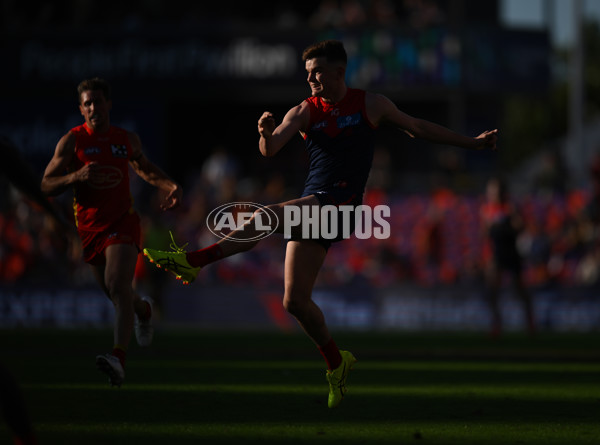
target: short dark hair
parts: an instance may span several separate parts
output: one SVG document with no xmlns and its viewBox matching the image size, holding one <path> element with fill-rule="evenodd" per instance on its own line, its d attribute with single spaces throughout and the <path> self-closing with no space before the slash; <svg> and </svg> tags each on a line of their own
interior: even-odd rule
<svg viewBox="0 0 600 445">
<path fill-rule="evenodd" d="M 109 83 L 105 80 L 98 77 L 93 78 L 84 80 L 79 84 L 77 88 L 78 98 L 79 102 L 81 99 L 81 94 L 85 91 L 91 90 L 95 91 L 98 90 L 102 92 L 106 100 L 111 100 L 111 89 Z"/>
<path fill-rule="evenodd" d="M 304 62 L 310 59 L 321 57 L 325 57 L 328 62 L 339 62 L 346 66 L 347 62 L 347 54 L 342 42 L 337 40 L 327 40 L 311 45 L 304 50 L 302 55 L 302 59 Z"/>
</svg>

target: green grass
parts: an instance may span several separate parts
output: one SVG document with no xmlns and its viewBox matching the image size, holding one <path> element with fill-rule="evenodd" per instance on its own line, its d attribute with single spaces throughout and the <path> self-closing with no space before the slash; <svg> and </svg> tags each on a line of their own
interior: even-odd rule
<svg viewBox="0 0 600 445">
<path fill-rule="evenodd" d="M 268 444 L 539 444 L 599 444 L 600 438 L 600 334 L 543 334 L 533 339 L 515 334 L 493 341 L 478 333 L 399 334 L 395 333 L 336 333 L 337 344 L 353 351 L 359 360 L 348 381 L 349 393 L 338 409 L 331 410 L 326 407 L 327 389 L 322 360 L 308 339 L 302 335 L 267 332 L 225 332 L 165 329 L 157 332 L 154 346 L 147 349 L 131 346 L 124 387 L 112 389 L 94 366 L 94 355 L 109 351 L 111 332 L 102 330 L 0 330 L 3 362 L 20 381 L 41 445 L 58 444 Z M 4 423 L 0 424 L 0 443 L 9 443 L 9 433 Z"/>
</svg>

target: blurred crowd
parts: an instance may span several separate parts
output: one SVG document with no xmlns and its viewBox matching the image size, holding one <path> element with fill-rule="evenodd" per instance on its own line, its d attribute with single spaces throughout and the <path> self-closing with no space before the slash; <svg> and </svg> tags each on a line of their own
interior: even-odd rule
<svg viewBox="0 0 600 445">
<path fill-rule="evenodd" d="M 395 186 L 391 160 L 384 150 L 377 153 L 364 203 L 372 205 L 383 204 L 391 206 L 391 238 L 387 240 L 353 238 L 332 246 L 319 279 L 319 285 L 344 285 L 360 283 L 380 287 L 401 283 L 415 283 L 426 286 L 482 283 L 487 240 L 482 227 L 481 208 L 485 201 L 484 187 L 465 187 L 465 181 L 471 181 L 472 175 L 457 170 L 456 156 L 445 156 L 443 169 L 435 173 L 454 179 L 417 191 Z M 70 30 L 106 25 L 123 30 L 138 30 L 146 26 L 174 24 L 183 29 L 200 25 L 214 26 L 269 23 L 279 28 L 306 26 L 316 30 L 374 25 L 422 28 L 443 23 L 449 18 L 448 2 L 429 0 L 316 0 L 312 2 L 279 2 L 271 8 L 258 8 L 251 2 L 241 3 L 232 8 L 226 3 L 195 3 L 159 0 L 126 2 L 82 0 L 43 2 L 32 11 L 25 3 L 14 0 L 1 0 L 3 30 L 7 32 L 26 32 L 42 29 Z M 528 286 L 593 286 L 599 282 L 598 226 L 600 219 L 600 168 L 592 167 L 589 187 L 570 190 L 552 157 L 548 157 L 530 190 L 515 197 L 514 204 L 522 215 L 524 227 L 518 238 L 518 248 L 524 259 L 524 278 Z M 210 210 L 226 202 L 245 201 L 267 204 L 297 197 L 305 169 L 292 164 L 286 171 L 248 174 L 248 167 L 225 147 L 217 148 L 197 171 L 192 170 L 185 185 L 185 204 L 178 212 L 161 212 L 158 208 L 158 197 L 136 178 L 132 184 L 136 206 L 142 218 L 145 246 L 168 250 L 171 230 L 178 244 L 188 243 L 188 250 L 202 247 L 217 241 L 206 228 L 205 219 Z M 56 222 L 4 181 L 0 179 L 0 285 L 57 286 L 77 286 L 91 284 L 94 278 L 81 258 L 81 248 L 76 234 L 57 227 Z M 282 284 L 285 240 L 272 235 L 251 251 L 210 266 L 197 278 L 200 283 L 229 283 L 233 285 L 274 287 Z M 161 271 L 147 267 L 141 259 L 137 274 L 140 284 L 158 293 L 170 277 Z M 66 218 L 72 220 L 72 197 L 67 193 L 52 202 Z"/>
<path fill-rule="evenodd" d="M 320 286 L 363 285 L 381 287 L 410 283 L 425 286 L 482 285 L 487 239 L 482 228 L 481 209 L 486 199 L 483 189 L 477 194 L 460 193 L 447 186 L 439 186 L 426 193 L 405 193 L 391 186 L 376 161 L 363 203 L 373 206 L 381 204 L 390 206 L 391 237 L 386 240 L 353 238 L 332 246 L 319 278 Z M 511 198 L 523 220 L 523 229 L 518 236 L 518 248 L 523 257 L 525 283 L 531 287 L 558 286 L 594 286 L 600 284 L 600 162 L 595 162 L 590 169 L 590 186 L 583 189 L 562 189 L 544 179 L 534 191 Z M 217 239 L 207 228 L 205 220 L 209 212 L 221 204 L 240 201 L 269 204 L 293 197 L 295 185 L 284 175 L 276 174 L 264 180 L 242 174 L 241 161 L 226 148 L 217 149 L 190 178 L 182 208 L 174 212 L 161 212 L 158 207 L 159 197 L 139 179 L 133 179 L 132 186 L 136 206 L 142 218 L 144 246 L 169 250 L 171 230 L 177 243 L 193 250 L 214 243 Z M 76 287 L 94 283 L 92 275 L 82 260 L 80 243 L 75 233 L 62 229 L 35 204 L 25 198 L 6 181 L 0 180 L 0 285 Z M 216 283 L 261 288 L 282 288 L 285 239 L 275 234 L 263 240 L 255 249 L 208 266 L 198 277 L 199 285 Z M 172 276 L 150 266 L 140 257 L 137 274 L 138 284 L 159 299 L 161 290 Z M 67 193 L 51 201 L 66 217 L 72 219 L 72 195 Z"/>
<path fill-rule="evenodd" d="M 192 2 L 156 0 L 141 0 L 125 2 L 113 1 L 98 2 L 91 0 L 69 0 L 58 2 L 42 2 L 34 9 L 28 7 L 27 3 L 14 0 L 2 0 L 0 17 L 3 30 L 11 32 L 17 32 L 44 29 L 77 29 L 97 25 L 110 25 L 112 29 L 124 31 L 140 30 L 150 26 L 165 26 L 174 25 L 188 30 L 198 26 L 247 26 L 268 24 L 281 29 L 308 26 L 316 30 L 334 27 L 338 29 L 372 25 L 383 26 L 401 24 L 420 28 L 441 23 L 447 18 L 444 9 L 446 3 L 433 0 L 316 0 L 299 3 L 287 1 L 277 2 L 268 8 L 258 8 L 251 2 L 236 3 L 233 9 L 229 3 L 209 2 Z"/>
</svg>

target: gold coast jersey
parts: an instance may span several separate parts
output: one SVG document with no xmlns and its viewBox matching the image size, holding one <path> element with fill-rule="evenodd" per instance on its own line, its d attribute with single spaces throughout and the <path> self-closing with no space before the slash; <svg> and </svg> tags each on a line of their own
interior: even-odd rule
<svg viewBox="0 0 600 445">
<path fill-rule="evenodd" d="M 96 133 L 85 124 L 70 130 L 76 136 L 75 155 L 71 168 L 74 172 L 89 163 L 95 162 L 100 166 L 99 173 L 93 180 L 83 183 L 77 183 L 74 187 L 74 203 L 75 219 L 79 230 L 98 232 L 105 230 L 113 223 L 128 213 L 134 213 L 132 198 L 129 183 L 129 161 L 132 154 L 132 150 L 127 131 L 117 127 L 111 126 L 108 132 L 100 134 Z"/>
</svg>

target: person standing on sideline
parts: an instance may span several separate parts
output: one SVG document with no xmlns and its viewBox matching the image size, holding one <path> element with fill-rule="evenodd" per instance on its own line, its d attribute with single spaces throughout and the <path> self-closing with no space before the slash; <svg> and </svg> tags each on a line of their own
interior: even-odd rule
<svg viewBox="0 0 600 445">
<path fill-rule="evenodd" d="M 103 79 L 95 78 L 82 81 L 78 86 L 79 109 L 85 121 L 82 125 L 73 128 L 59 140 L 55 152 L 44 173 L 40 189 L 47 195 L 56 196 L 72 187 L 74 194 L 75 220 L 83 248 L 84 261 L 91 265 L 97 281 L 115 307 L 114 346 L 111 354 L 97 356 L 96 363 L 99 369 L 108 375 L 111 385 L 119 386 L 123 383 L 127 348 L 134 330 L 140 346 L 149 346 L 153 336 L 151 301 L 141 298 L 134 292 L 132 283 L 141 243 L 140 219 L 134 208 L 129 183 L 129 165 L 144 180 L 166 193 L 161 209 L 173 209 L 180 204 L 182 197 L 182 188 L 145 156 L 139 136 L 135 133 L 110 125 L 110 112 L 112 105 L 110 85 Z"/>
<path fill-rule="evenodd" d="M 150 261 L 168 270 L 185 283 L 192 282 L 201 268 L 214 261 L 251 249 L 259 242 L 235 242 L 240 230 L 251 240 L 258 214 L 270 210 L 283 222 L 286 207 L 293 206 L 360 206 L 373 157 L 375 129 L 381 124 L 390 124 L 415 137 L 423 138 L 433 142 L 474 149 L 495 148 L 498 130 L 487 131 L 475 138 L 460 135 L 444 127 L 403 113 L 385 96 L 347 87 L 345 80 L 347 55 L 342 42 L 334 40 L 328 40 L 310 46 L 304 50 L 302 57 L 308 75 L 307 80 L 311 90 L 311 96 L 287 112 L 280 124 L 276 125 L 274 117 L 268 110 L 258 119 L 259 149 L 263 156 L 274 156 L 298 133 L 304 139 L 310 159 L 309 172 L 301 198 L 267 206 L 267 210 L 258 210 L 246 224 L 215 244 L 194 252 L 185 252 L 181 249 L 171 252 L 143 249 Z M 346 393 L 346 378 L 356 359 L 349 351 L 340 351 L 329 332 L 322 312 L 312 299 L 313 286 L 332 242 L 342 240 L 342 235 L 333 240 L 321 238 L 313 239 L 303 238 L 300 224 L 291 231 L 291 238 L 287 244 L 284 268 L 284 288 L 283 305 L 317 346 L 324 358 L 327 366 L 326 376 L 329 383 L 328 407 L 337 407 Z M 277 233 L 283 233 L 285 224 L 278 224 Z M 340 210 L 337 221 L 344 220 Z"/>
<path fill-rule="evenodd" d="M 495 337 L 500 335 L 502 331 L 502 319 L 499 302 L 499 293 L 502 286 L 502 281 L 505 274 L 510 274 L 515 291 L 522 304 L 527 329 L 530 334 L 535 333 L 535 325 L 532 298 L 525 284 L 523 276 L 523 263 L 521 254 L 518 250 L 517 242 L 519 234 L 524 229 L 524 223 L 515 206 L 510 200 L 507 184 L 499 178 L 490 178 L 486 184 L 485 201 L 482 205 L 480 213 L 485 240 L 483 253 L 485 267 L 484 272 L 488 302 L 490 306 L 492 321 L 491 335 Z"/>
</svg>

